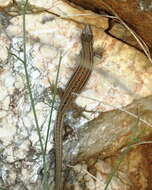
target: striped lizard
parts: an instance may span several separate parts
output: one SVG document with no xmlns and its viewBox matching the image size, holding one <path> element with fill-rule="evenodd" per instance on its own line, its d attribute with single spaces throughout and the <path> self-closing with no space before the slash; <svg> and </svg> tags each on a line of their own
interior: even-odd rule
<svg viewBox="0 0 152 190">
<path fill-rule="evenodd" d="M 63 122 L 65 113 L 71 104 L 76 98 L 76 96 L 72 94 L 75 93 L 80 93 L 80 92 L 83 88 L 88 80 L 90 75 L 92 71 L 93 61 L 93 36 L 92 32 L 91 27 L 90 25 L 85 25 L 81 35 L 82 50 L 81 51 L 81 58 L 80 62 L 76 68 L 67 85 L 64 92 L 62 97 L 61 100 L 57 114 L 57 116 L 55 128 L 55 190 L 61 190 L 63 189 L 62 180 L 62 140 Z"/>
</svg>

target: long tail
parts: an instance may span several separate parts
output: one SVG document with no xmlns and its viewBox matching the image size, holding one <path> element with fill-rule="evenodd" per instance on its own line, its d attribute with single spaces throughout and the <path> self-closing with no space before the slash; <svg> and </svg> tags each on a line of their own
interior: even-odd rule
<svg viewBox="0 0 152 190">
<path fill-rule="evenodd" d="M 55 128 L 55 190 L 62 190 L 62 134 L 63 122 L 64 114 L 63 114 L 59 111 L 58 110 L 57 119 L 57 120 Z"/>
</svg>

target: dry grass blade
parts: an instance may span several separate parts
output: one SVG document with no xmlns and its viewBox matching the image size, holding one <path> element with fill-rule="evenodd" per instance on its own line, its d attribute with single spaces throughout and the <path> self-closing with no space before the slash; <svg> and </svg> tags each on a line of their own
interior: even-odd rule
<svg viewBox="0 0 152 190">
<path fill-rule="evenodd" d="M 108 102 L 104 102 L 94 98 L 92 98 L 82 95 L 75 93 L 73 93 L 74 95 L 82 97 L 87 99 L 91 99 L 90 100 L 98 102 L 104 105 L 105 105 L 115 108 L 113 109 L 117 109 L 128 114 L 129 115 L 135 118 L 136 119 L 139 117 L 137 115 L 122 108 L 119 108 L 107 103 Z M 152 128 L 152 124 L 145 120 L 141 118 L 139 118 L 139 122 L 140 121 L 148 126 Z"/>
<path fill-rule="evenodd" d="M 149 49 L 147 45 L 144 41 L 139 35 L 135 33 L 136 32 L 132 30 L 123 20 L 115 11 L 116 10 L 112 10 L 114 9 L 106 3 L 102 1 L 102 4 L 112 12 L 115 16 L 115 18 L 119 20 L 122 24 L 134 37 L 144 52 L 148 59 L 149 59 L 150 63 L 152 63 L 152 59 Z"/>
</svg>

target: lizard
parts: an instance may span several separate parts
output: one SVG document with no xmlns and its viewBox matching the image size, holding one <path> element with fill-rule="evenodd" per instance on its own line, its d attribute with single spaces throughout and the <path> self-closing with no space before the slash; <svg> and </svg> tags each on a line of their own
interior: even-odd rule
<svg viewBox="0 0 152 190">
<path fill-rule="evenodd" d="M 76 98 L 76 96 L 72 94 L 75 93 L 80 93 L 83 88 L 88 80 L 92 71 L 93 63 L 93 36 L 91 26 L 87 23 L 82 31 L 81 38 L 81 42 L 82 46 L 80 62 L 77 66 L 75 70 L 67 84 L 64 92 L 57 112 L 57 116 L 54 135 L 55 143 L 55 190 L 61 190 L 63 189 L 62 180 L 62 153 L 63 155 L 62 146 L 63 141 L 62 139 L 63 123 L 65 114 L 68 109 L 72 103 L 73 103 Z"/>
</svg>

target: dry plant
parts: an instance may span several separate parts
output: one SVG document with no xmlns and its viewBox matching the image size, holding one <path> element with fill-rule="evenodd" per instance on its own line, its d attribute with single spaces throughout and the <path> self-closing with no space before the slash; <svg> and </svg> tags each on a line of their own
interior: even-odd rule
<svg viewBox="0 0 152 190">
<path fill-rule="evenodd" d="M 128 26 L 125 22 L 116 12 L 113 8 L 106 3 L 107 2 L 102 1 L 102 4 L 111 11 L 114 15 L 114 16 L 105 15 L 103 16 L 111 18 L 116 19 L 130 32 L 136 40 L 137 42 L 140 46 L 143 51 L 149 60 L 151 64 L 152 62 L 152 60 L 151 55 L 149 49 L 149 48 L 142 38 L 132 29 Z"/>
</svg>

